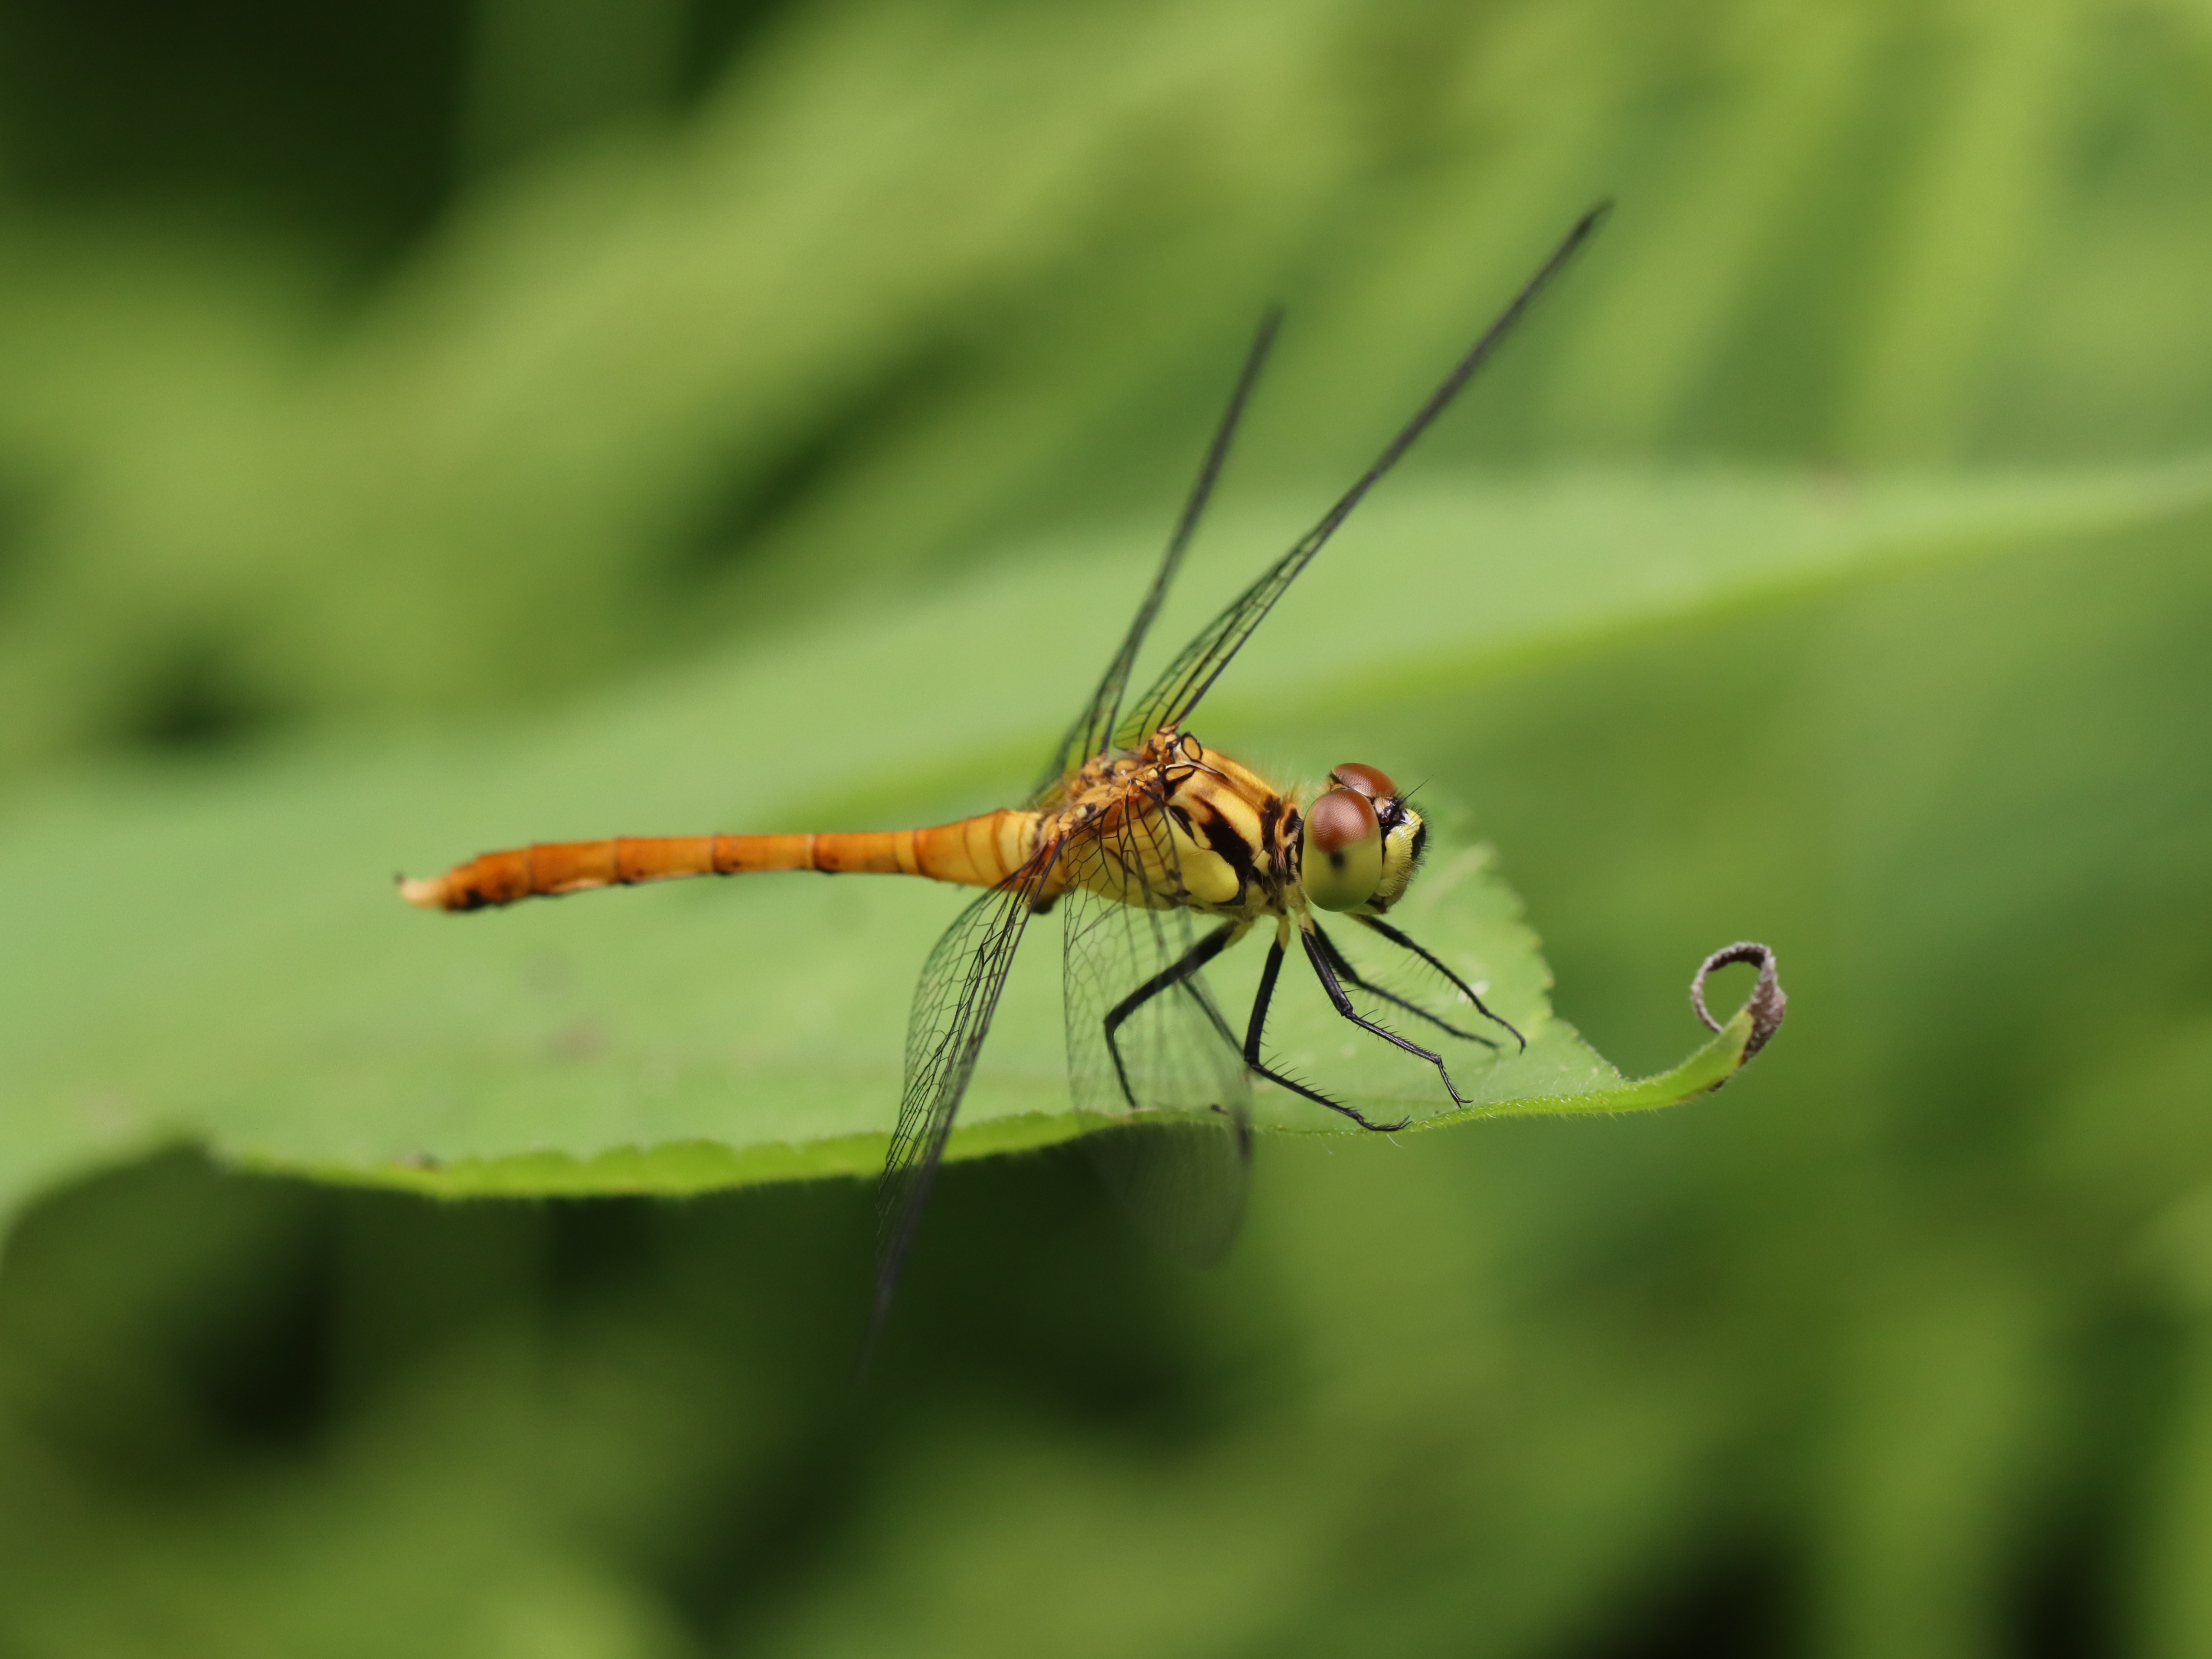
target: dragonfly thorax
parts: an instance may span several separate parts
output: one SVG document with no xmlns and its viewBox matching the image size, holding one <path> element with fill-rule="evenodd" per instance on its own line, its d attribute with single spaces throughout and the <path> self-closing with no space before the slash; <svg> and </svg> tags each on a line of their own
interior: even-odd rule
<svg viewBox="0 0 2212 1659">
<path fill-rule="evenodd" d="M 1170 727 L 1134 750 L 1109 751 L 1093 758 L 1066 782 L 1056 832 L 1065 836 L 1066 866 L 1057 884 L 1084 887 L 1118 902 L 1149 908 L 1179 908 L 1247 921 L 1284 911 L 1294 901 L 1299 815 L 1285 794 L 1248 768 Z"/>
</svg>

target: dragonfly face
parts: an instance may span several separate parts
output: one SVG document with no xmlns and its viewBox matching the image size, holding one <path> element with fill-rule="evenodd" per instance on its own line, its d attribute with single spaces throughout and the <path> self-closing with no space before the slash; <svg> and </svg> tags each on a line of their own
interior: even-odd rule
<svg viewBox="0 0 2212 1659">
<path fill-rule="evenodd" d="M 434 879 L 401 882 L 401 896 L 428 909 L 466 910 L 594 888 L 700 875 L 779 871 L 915 875 L 986 889 L 943 935 L 923 966 L 908 1022 L 904 1086 L 883 1180 L 875 1321 L 880 1326 L 1017 950 L 1031 920 L 1057 908 L 1062 922 L 1069 1079 L 1077 1112 L 1116 1130 L 1092 1142 L 1121 1148 L 1139 1143 L 1132 1124 L 1170 1129 L 1180 1159 L 1166 1170 L 1126 1166 L 1116 1187 L 1140 1214 L 1161 1194 L 1182 1213 L 1156 1231 L 1200 1259 L 1225 1249 L 1241 1210 L 1255 1078 L 1377 1131 L 1395 1128 L 1271 1066 L 1264 1048 L 1268 1011 L 1286 955 L 1295 944 L 1340 1017 L 1433 1066 L 1451 1100 L 1465 1104 L 1442 1057 L 1360 1012 L 1352 989 L 1495 1054 L 1515 1033 L 1445 962 L 1382 919 L 1405 894 L 1424 854 L 1427 828 L 1387 774 L 1360 763 L 1340 765 L 1306 805 L 1188 733 L 1187 720 L 1269 611 L 1366 495 L 1474 374 L 1603 218 L 1602 206 L 1585 216 L 1361 477 L 1308 532 L 1191 641 L 1144 694 L 1125 706 L 1131 672 L 1217 479 L 1277 323 L 1265 320 L 1160 564 L 1119 649 L 1025 805 L 929 828 L 872 831 L 662 836 L 543 844 L 484 854 Z M 1341 915 L 1425 964 L 1492 1031 L 1464 1030 L 1423 1003 L 1364 979 L 1316 918 L 1315 910 Z M 1265 921 L 1273 926 L 1256 997 L 1240 1038 L 1212 1000 L 1201 970 Z M 1188 1219 L 1212 1202 L 1215 1219 Z"/>
<path fill-rule="evenodd" d="M 1304 898 L 1316 908 L 1371 917 L 1383 915 L 1403 896 L 1425 850 L 1427 827 L 1392 781 L 1376 768 L 1353 763 L 1333 769 L 1329 787 L 1305 811 L 1300 865 Z"/>
</svg>

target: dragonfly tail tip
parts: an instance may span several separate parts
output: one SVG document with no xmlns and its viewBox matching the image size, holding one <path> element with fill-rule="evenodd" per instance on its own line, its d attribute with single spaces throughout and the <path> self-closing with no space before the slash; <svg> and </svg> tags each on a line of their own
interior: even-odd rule
<svg viewBox="0 0 2212 1659">
<path fill-rule="evenodd" d="M 442 909 L 446 908 L 443 878 L 423 879 L 409 878 L 401 873 L 394 878 L 399 896 L 412 905 L 428 909 Z"/>
</svg>

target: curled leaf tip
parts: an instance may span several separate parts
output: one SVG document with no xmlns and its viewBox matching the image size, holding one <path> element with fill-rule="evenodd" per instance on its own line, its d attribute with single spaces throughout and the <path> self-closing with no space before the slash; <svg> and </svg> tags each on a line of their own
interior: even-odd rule
<svg viewBox="0 0 2212 1659">
<path fill-rule="evenodd" d="M 1711 953 L 1699 966 L 1693 977 L 1689 995 L 1697 1017 L 1710 1029 L 1718 1033 L 1724 1027 L 1710 1013 L 1704 996 L 1705 980 L 1712 970 L 1736 963 L 1757 963 L 1759 977 L 1746 1005 L 1752 1016 L 1752 1030 L 1741 1058 L 1746 1062 L 1760 1050 L 1780 1026 L 1786 1012 L 1788 997 L 1778 982 L 1776 955 L 1771 948 L 1756 942 L 1741 941 Z"/>
</svg>

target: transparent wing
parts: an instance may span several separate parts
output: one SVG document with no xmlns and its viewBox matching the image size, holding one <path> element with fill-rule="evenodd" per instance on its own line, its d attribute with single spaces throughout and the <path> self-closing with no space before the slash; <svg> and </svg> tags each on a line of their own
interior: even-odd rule
<svg viewBox="0 0 2212 1659">
<path fill-rule="evenodd" d="M 1056 848 L 1048 847 L 1020 871 L 969 905 L 939 939 L 924 965 L 910 1012 L 902 1102 L 879 1190 L 879 1227 L 876 1296 L 871 1339 L 879 1331 L 932 1188 L 956 1114 L 970 1079 L 1014 955 L 1053 866 Z"/>
<path fill-rule="evenodd" d="M 1140 699 L 1115 735 L 1120 743 L 1133 745 L 1164 726 L 1182 724 L 1268 611 L 1373 488 L 1396 464 L 1505 341 L 1545 289 L 1557 278 L 1609 213 L 1610 204 L 1601 204 L 1584 216 L 1365 472 L 1313 528 L 1197 635 Z"/>
<path fill-rule="evenodd" d="M 1064 932 L 1064 999 L 1072 1097 L 1087 1129 L 1086 1147 L 1112 1190 L 1146 1234 L 1172 1255 L 1204 1267 L 1224 1256 L 1241 1224 L 1249 1179 L 1252 1139 L 1249 1080 L 1237 1038 L 1214 1002 L 1204 978 L 1204 965 L 1243 936 L 1243 925 L 1197 921 L 1188 908 L 1127 904 L 1088 886 L 1077 886 L 1061 902 Z M 1061 878 L 1116 890 L 1131 872 L 1175 869 L 1176 854 L 1165 814 L 1152 803 L 1109 817 L 1103 833 L 1071 841 Z"/>
<path fill-rule="evenodd" d="M 1121 645 L 1085 708 L 1067 731 L 1033 793 L 1042 795 L 1109 744 L 1114 734 L 1134 661 L 1166 596 L 1226 460 L 1237 427 L 1273 343 L 1281 319 L 1280 310 L 1271 308 L 1264 316 L 1236 386 L 1170 538 L 1162 561 Z"/>
</svg>

